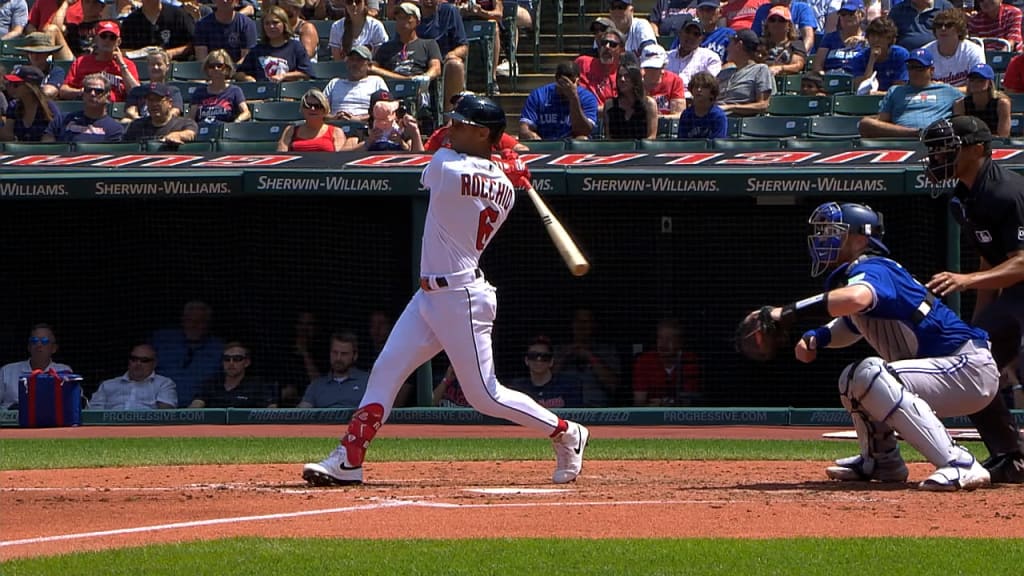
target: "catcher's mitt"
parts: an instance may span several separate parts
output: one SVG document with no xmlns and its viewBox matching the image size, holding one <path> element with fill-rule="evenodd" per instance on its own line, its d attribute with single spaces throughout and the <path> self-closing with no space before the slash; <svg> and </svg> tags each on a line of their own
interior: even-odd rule
<svg viewBox="0 0 1024 576">
<path fill-rule="evenodd" d="M 735 349 L 749 359 L 762 362 L 772 360 L 780 347 L 788 345 L 789 337 L 783 326 L 771 318 L 772 306 L 764 306 L 747 315 L 737 328 L 735 335 Z"/>
</svg>

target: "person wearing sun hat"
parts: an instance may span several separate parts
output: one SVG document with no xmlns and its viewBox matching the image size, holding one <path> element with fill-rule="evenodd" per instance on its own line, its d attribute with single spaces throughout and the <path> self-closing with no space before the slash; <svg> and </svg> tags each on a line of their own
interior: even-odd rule
<svg viewBox="0 0 1024 576">
<path fill-rule="evenodd" d="M 55 118 L 59 119 L 61 115 L 57 107 L 43 92 L 41 87 L 45 77 L 44 73 L 34 66 L 23 65 L 16 68 L 14 72 L 5 74 L 4 79 L 8 87 L 8 92 L 13 98 L 8 104 L 2 115 L 6 119 L 0 127 L 0 141 L 40 141 L 47 127 Z"/>
<path fill-rule="evenodd" d="M 775 76 L 797 74 L 804 70 L 807 57 L 807 52 L 803 42 L 797 39 L 792 16 L 789 7 L 778 5 L 772 7 L 765 22 L 764 31 L 761 37 L 763 46 L 766 51 L 765 63 L 768 64 L 770 70 Z"/>
<path fill-rule="evenodd" d="M 860 121 L 859 130 L 862 137 L 875 138 L 884 137 L 907 138 L 919 138 L 921 131 L 937 120 L 952 117 L 954 104 L 964 96 L 961 92 L 948 84 L 932 81 L 934 67 L 933 58 L 930 52 L 924 49 L 918 49 L 911 52 L 907 62 L 909 80 L 907 84 L 892 86 L 880 102 L 878 115 L 865 117 Z"/>
<path fill-rule="evenodd" d="M 1011 126 L 1011 113 L 1012 103 L 1010 98 L 995 88 L 995 72 L 988 64 L 977 64 L 968 72 L 966 97 L 954 104 L 953 110 L 954 116 L 971 116 L 981 119 L 995 136 L 1003 138 L 1010 138 Z"/>
<path fill-rule="evenodd" d="M 54 45 L 47 34 L 40 32 L 33 32 L 24 36 L 21 45 L 16 49 L 26 55 L 30 64 L 43 72 L 44 78 L 41 87 L 46 96 L 53 99 L 58 97 L 60 87 L 64 82 L 66 75 L 66 70 L 58 66 L 53 66 L 50 60 L 51 56 L 61 50 L 60 46 Z"/>
</svg>

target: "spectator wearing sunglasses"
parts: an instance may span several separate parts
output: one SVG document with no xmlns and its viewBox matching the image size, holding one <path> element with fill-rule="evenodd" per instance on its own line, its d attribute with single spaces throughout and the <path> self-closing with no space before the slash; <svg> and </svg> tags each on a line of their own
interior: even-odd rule
<svg viewBox="0 0 1024 576">
<path fill-rule="evenodd" d="M 895 24 L 898 30 L 897 43 L 909 51 L 920 48 L 934 40 L 933 29 L 933 20 L 940 12 L 955 8 L 948 0 L 904 0 L 892 8 L 888 16 Z"/>
<path fill-rule="evenodd" d="M 110 85 L 110 102 L 125 102 L 127 92 L 139 85 L 138 74 L 135 64 L 124 56 L 120 48 L 120 27 L 115 21 L 103 21 L 95 26 L 95 44 L 92 53 L 80 56 L 72 63 L 65 80 L 59 91 L 60 98 L 66 100 L 82 100 L 83 90 L 83 79 L 92 74 L 101 73 L 106 76 Z"/>
<path fill-rule="evenodd" d="M 357 137 L 349 138 L 340 127 L 325 123 L 330 111 L 328 99 L 320 90 L 310 89 L 301 98 L 299 104 L 303 119 L 300 123 L 287 126 L 282 133 L 277 145 L 277 151 L 312 152 L 338 152 L 358 148 L 360 143 Z"/>
<path fill-rule="evenodd" d="M 766 55 L 765 61 L 773 75 L 779 76 L 799 73 L 803 71 L 806 63 L 807 52 L 803 43 L 797 39 L 796 31 L 789 8 L 780 5 L 771 7 L 764 29 L 761 42 Z"/>
<path fill-rule="evenodd" d="M 597 97 L 599 108 L 603 109 L 605 101 L 616 96 L 617 92 L 616 82 L 621 57 L 625 52 L 625 40 L 622 32 L 615 28 L 609 28 L 601 37 L 598 43 L 598 56 L 594 57 L 585 55 L 579 56 L 575 62 L 579 71 L 579 85 L 591 91 Z"/>
<path fill-rule="evenodd" d="M 95 73 L 86 77 L 83 82 L 83 109 L 69 114 L 62 118 L 55 118 L 47 128 L 41 139 L 42 142 L 121 142 L 125 128 L 108 114 L 109 100 L 111 90 L 108 77 L 101 73 Z"/>
<path fill-rule="evenodd" d="M 204 72 L 208 80 L 208 84 L 199 86 L 192 95 L 190 113 L 193 120 L 197 123 L 215 123 L 244 122 L 251 119 L 251 114 L 242 89 L 230 82 L 235 73 L 235 66 L 229 53 L 223 49 L 218 49 L 209 53 L 203 64 Z"/>
<path fill-rule="evenodd" d="M 170 379 L 155 372 L 156 360 L 156 352 L 150 344 L 138 344 L 132 348 L 128 360 L 128 370 L 121 376 L 103 381 L 90 399 L 88 408 L 96 410 L 148 410 L 177 408 L 177 394 L 174 382 Z"/>
<path fill-rule="evenodd" d="M 218 49 L 225 49 L 235 63 L 241 62 L 257 43 L 257 27 L 252 18 L 236 10 L 239 0 L 214 0 L 214 11 L 196 22 L 193 42 L 196 61 L 204 61 L 209 54 Z"/>
<path fill-rule="evenodd" d="M 189 408 L 277 408 L 273 390 L 250 372 L 251 362 L 250 349 L 239 341 L 227 343 L 221 356 L 221 374 L 203 383 L 199 393 L 189 404 Z"/>
<path fill-rule="evenodd" d="M 554 358 L 553 350 L 550 340 L 544 336 L 537 336 L 529 345 L 524 357 L 524 363 L 528 370 L 528 375 L 515 380 L 510 384 L 510 388 L 528 395 L 539 404 L 547 408 L 583 407 L 582 389 L 579 379 L 571 374 L 553 372 Z"/>
<path fill-rule="evenodd" d="M 11 363 L 0 368 L 0 378 L 2 382 L 3 388 L 0 392 L 0 409 L 16 409 L 18 402 L 18 382 L 22 375 L 37 370 L 54 370 L 58 372 L 73 372 L 69 366 L 53 362 L 52 358 L 58 352 L 58 345 L 53 328 L 49 324 L 41 323 L 33 326 L 30 332 L 27 349 L 30 356 L 27 360 Z"/>
<path fill-rule="evenodd" d="M 817 16 L 813 7 L 804 2 L 792 0 L 771 0 L 771 2 L 761 5 L 757 10 L 751 29 L 759 36 L 764 36 L 766 31 L 765 24 L 774 8 L 779 7 L 785 8 L 791 16 L 787 19 L 792 23 L 796 39 L 797 37 L 803 45 L 805 55 L 811 52 L 815 39 L 815 34 L 819 29 Z"/>
<path fill-rule="evenodd" d="M 976 66 L 986 64 L 985 49 L 967 38 L 967 21 L 962 11 L 953 7 L 936 15 L 933 21 L 933 32 L 936 39 L 923 47 L 932 54 L 934 65 L 933 81 L 948 84 L 955 87 L 966 87 L 968 75 Z"/>
<path fill-rule="evenodd" d="M 701 389 L 700 365 L 697 356 L 684 348 L 680 323 L 675 319 L 667 318 L 660 321 L 657 327 L 655 349 L 641 354 L 636 359 L 633 372 L 633 401 L 635 406 L 683 406 L 693 404 Z"/>
</svg>

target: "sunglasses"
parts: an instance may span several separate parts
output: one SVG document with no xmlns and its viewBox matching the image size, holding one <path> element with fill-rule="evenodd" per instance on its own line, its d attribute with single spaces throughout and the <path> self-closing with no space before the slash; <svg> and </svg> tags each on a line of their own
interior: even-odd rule
<svg viewBox="0 0 1024 576">
<path fill-rule="evenodd" d="M 553 354 L 549 353 L 529 352 L 525 355 L 528 360 L 549 361 L 553 359 Z"/>
<path fill-rule="evenodd" d="M 938 24 L 933 24 L 933 29 L 935 30 L 952 29 L 956 26 L 952 23 L 942 23 Z"/>
<path fill-rule="evenodd" d="M 220 70 L 226 69 L 227 68 L 226 64 L 222 63 L 212 63 L 208 65 L 207 64 L 207 69 Z"/>
<path fill-rule="evenodd" d="M 620 46 L 621 44 L 620 42 L 612 40 L 604 40 L 600 42 L 601 47 L 602 46 L 612 48 L 616 48 Z"/>
<path fill-rule="evenodd" d="M 146 364 L 154 362 L 155 358 L 131 355 L 130 354 L 129 359 L 131 362 L 135 362 L 142 363 Z"/>
<path fill-rule="evenodd" d="M 224 354 L 221 358 L 222 362 L 229 363 L 239 363 L 244 361 L 248 356 L 240 354 L 232 355 Z"/>
<path fill-rule="evenodd" d="M 313 110 L 322 110 L 325 108 L 318 102 L 310 102 L 303 100 L 302 103 L 302 107 L 306 109 Z"/>
<path fill-rule="evenodd" d="M 51 342 L 50 338 L 46 337 L 29 337 L 29 343 L 33 345 L 39 344 L 47 345 Z"/>
<path fill-rule="evenodd" d="M 111 41 L 119 39 L 118 38 L 118 36 L 114 34 L 110 33 L 102 33 L 98 35 L 98 38 L 105 40 Z"/>
<path fill-rule="evenodd" d="M 88 93 L 94 95 L 102 95 L 107 93 L 109 89 L 91 87 L 87 87 L 83 89 L 83 93 Z"/>
</svg>

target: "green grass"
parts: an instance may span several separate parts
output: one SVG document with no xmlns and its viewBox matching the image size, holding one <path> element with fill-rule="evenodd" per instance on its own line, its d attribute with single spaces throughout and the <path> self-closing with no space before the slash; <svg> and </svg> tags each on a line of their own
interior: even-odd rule
<svg viewBox="0 0 1024 576">
<path fill-rule="evenodd" d="M 111 438 L 107 439 L 65 439 L 59 440 L 21 439 L 0 441 L 0 470 L 161 465 L 272 463 L 290 463 L 321 460 L 335 445 L 337 440 L 312 438 Z M 827 460 L 856 453 L 856 444 L 848 441 L 798 441 L 699 439 L 675 440 L 653 439 L 598 439 L 592 441 L 587 453 L 588 460 Z M 550 444 L 542 439 L 399 439 L 382 438 L 374 442 L 369 453 L 370 461 L 450 461 L 547 460 L 552 457 Z M 921 455 L 903 443 L 904 457 L 910 461 L 921 461 Z M 980 458 L 988 457 L 981 443 L 969 443 L 968 448 Z"/>
<path fill-rule="evenodd" d="M 204 575 L 291 576 L 362 574 L 399 575 L 550 575 L 627 576 L 700 574 L 730 576 L 750 575 L 823 576 L 866 573 L 879 575 L 924 576 L 974 574 L 987 576 L 1019 574 L 1024 562 L 1024 546 L 1020 540 L 970 539 L 797 539 L 751 540 L 720 539 L 588 540 L 504 539 L 468 540 L 351 540 L 242 538 L 171 545 L 163 545 L 13 561 L 1 565 L 3 574 L 11 576 L 118 575 L 144 574 L 153 576 Z"/>
</svg>

